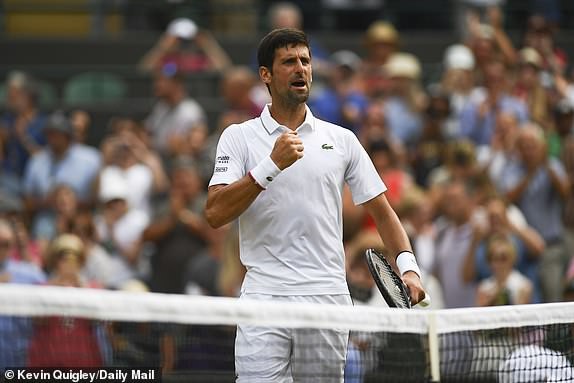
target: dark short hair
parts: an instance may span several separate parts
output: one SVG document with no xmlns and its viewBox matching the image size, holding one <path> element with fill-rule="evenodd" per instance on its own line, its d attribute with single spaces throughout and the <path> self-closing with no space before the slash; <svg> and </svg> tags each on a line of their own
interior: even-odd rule
<svg viewBox="0 0 574 383">
<path fill-rule="evenodd" d="M 309 54 L 311 54 L 308 37 L 303 31 L 292 28 L 281 28 L 279 29 L 275 29 L 267 34 L 261 41 L 259 45 L 257 55 L 259 67 L 260 66 L 266 67 L 271 70 L 272 68 L 276 50 L 280 48 L 289 47 L 287 46 L 304 45 L 309 49 Z"/>
</svg>

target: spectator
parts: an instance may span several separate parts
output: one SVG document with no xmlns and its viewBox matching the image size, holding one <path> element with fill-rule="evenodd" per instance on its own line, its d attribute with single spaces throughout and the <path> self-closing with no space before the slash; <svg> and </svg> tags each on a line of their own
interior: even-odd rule
<svg viewBox="0 0 574 383">
<path fill-rule="evenodd" d="M 38 89 L 31 77 L 21 72 L 10 72 L 7 81 L 7 113 L 0 120 L 0 163 L 2 167 L 3 177 L 12 177 L 17 184 L 23 175 L 28 161 L 35 153 L 39 152 L 46 143 L 46 139 L 43 131 L 46 120 L 45 115 L 38 109 Z"/>
<path fill-rule="evenodd" d="M 489 247 L 493 239 L 505 238 L 511 243 L 514 255 L 513 266 L 523 275 L 530 280 L 533 288 L 531 292 L 531 301 L 537 303 L 541 302 L 541 297 L 539 275 L 540 260 L 545 248 L 544 240 L 533 228 L 515 218 L 514 206 L 507 206 L 500 197 L 491 197 L 483 208 L 478 210 L 473 231 L 472 245 L 469 249 L 463 270 L 464 280 L 469 281 L 475 281 L 484 280 L 493 276 L 493 272 L 488 255 Z"/>
<path fill-rule="evenodd" d="M 54 188 L 60 184 L 67 184 L 72 188 L 78 197 L 79 203 L 83 206 L 90 206 L 93 201 L 93 186 L 101 165 L 101 160 L 96 150 L 74 142 L 72 128 L 67 118 L 62 113 L 56 112 L 47 120 L 45 131 L 48 144 L 46 148 L 35 154 L 28 164 L 25 173 L 23 185 L 27 208 L 31 214 L 50 211 Z"/>
<path fill-rule="evenodd" d="M 445 133 L 447 137 L 451 138 L 460 136 L 460 114 L 470 100 L 470 96 L 475 84 L 475 61 L 473 53 L 467 46 L 460 44 L 456 44 L 448 47 L 444 54 L 443 64 L 444 70 L 442 76 L 441 83 L 442 91 L 448 94 L 452 111 L 449 117 L 447 128 Z"/>
<path fill-rule="evenodd" d="M 293 2 L 287 1 L 274 1 L 267 13 L 267 26 L 269 31 L 281 28 L 291 28 L 303 30 L 304 28 L 303 16 L 301 8 Z M 310 48 L 313 53 L 313 68 L 315 73 L 318 77 L 322 77 L 327 73 L 329 66 L 328 60 L 329 54 L 325 48 L 314 38 L 310 38 Z M 257 58 L 254 54 L 253 61 L 253 66 L 257 68 Z"/>
<path fill-rule="evenodd" d="M 572 144 L 574 140 L 573 136 L 574 122 L 574 104 L 566 99 L 561 99 L 556 104 L 553 110 L 553 128 L 549 133 L 547 137 L 549 155 L 553 157 L 560 158 L 567 168 L 569 163 L 573 163 L 569 159 L 569 153 L 573 153 L 567 149 L 573 148 Z"/>
<path fill-rule="evenodd" d="M 476 163 L 476 149 L 472 142 L 465 140 L 459 140 L 455 141 L 449 141 L 444 148 L 444 163 L 440 166 L 434 169 L 428 176 L 429 190 L 429 195 L 433 207 L 438 207 L 443 199 L 444 190 L 446 185 L 453 180 L 466 180 L 471 179 L 477 175 L 478 171 Z"/>
<path fill-rule="evenodd" d="M 500 7 L 493 5 L 484 9 L 484 15 L 482 19 L 476 12 L 469 12 L 466 17 L 469 33 L 467 40 L 466 45 L 470 47 L 475 57 L 477 69 L 484 74 L 487 64 L 494 60 L 499 60 L 507 66 L 511 67 L 515 65 L 517 61 L 517 54 L 510 39 L 503 29 L 503 16 Z"/>
<path fill-rule="evenodd" d="M 380 20 L 370 24 L 364 36 L 364 43 L 366 51 L 360 72 L 360 76 L 364 93 L 367 97 L 371 98 L 384 95 L 389 85 L 381 69 L 388 61 L 391 56 L 398 51 L 399 45 L 399 34 L 393 25 L 384 21 Z"/>
<path fill-rule="evenodd" d="M 65 317 L 41 317 L 34 320 L 34 333 L 30 342 L 27 365 L 31 367 L 101 367 L 103 363 L 96 335 L 96 323 L 88 319 Z M 49 247 L 46 262 L 47 269 L 50 274 L 48 285 L 74 287 L 95 287 L 82 279 L 81 269 L 85 261 L 84 246 L 80 238 L 71 234 L 63 234 L 55 239 Z"/>
<path fill-rule="evenodd" d="M 143 124 L 131 118 L 120 118 L 115 119 L 111 127 L 111 134 L 114 144 L 110 146 L 106 144 L 106 148 L 102 149 L 105 164 L 109 164 L 118 160 L 112 154 L 113 148 L 117 148 L 118 145 L 126 147 L 138 164 L 146 166 L 152 172 L 152 192 L 156 194 L 165 192 L 168 186 L 168 180 L 164 169 L 164 165 L 160 156 L 151 146 L 149 133 Z M 202 127 L 199 131 L 203 131 Z"/>
<path fill-rule="evenodd" d="M 77 109 L 72 112 L 70 117 L 70 121 L 72 126 L 74 141 L 81 144 L 87 144 L 88 137 L 91 124 L 91 117 L 89 113 L 85 110 Z"/>
<path fill-rule="evenodd" d="M 507 80 L 509 76 L 507 68 L 503 62 L 498 60 L 495 60 L 485 64 L 484 77 L 484 88 L 478 88 L 474 90 L 471 97 L 472 101 L 462 110 L 460 118 L 461 136 L 470 139 L 477 145 L 488 145 L 492 137 L 494 131 L 497 112 L 501 111 L 514 114 L 520 125 L 528 120 L 528 111 L 525 104 L 508 93 L 508 82 Z"/>
<path fill-rule="evenodd" d="M 420 140 L 412 150 L 409 155 L 415 179 L 419 186 L 427 187 L 429 183 L 429 177 L 433 170 L 442 165 L 445 157 L 445 148 L 448 144 L 448 121 L 450 114 L 451 108 L 448 95 L 439 90 L 435 90 L 429 94 L 429 102 L 424 114 L 424 124 Z"/>
<path fill-rule="evenodd" d="M 525 382 L 562 382 L 574 379 L 574 369 L 571 364 L 566 355 L 548 348 L 533 344 L 518 346 L 499 366 L 498 375 L 498 382 L 504 383 Z"/>
<path fill-rule="evenodd" d="M 94 220 L 98 239 L 103 248 L 116 259 L 115 266 L 113 287 L 120 288 L 124 284 L 134 279 L 141 278 L 147 268 L 146 260 L 140 257 L 142 245 L 141 236 L 145 228 L 149 223 L 149 217 L 142 211 L 135 209 L 129 209 L 128 202 L 129 189 L 126 180 L 114 173 L 110 173 L 100 179 L 99 192 L 99 197 L 101 204 L 101 210 Z"/>
<path fill-rule="evenodd" d="M 83 210 L 74 215 L 72 219 L 69 223 L 67 229 L 61 232 L 74 234 L 80 238 L 84 244 L 86 260 L 81 272 L 83 278 L 105 288 L 114 288 L 123 287 L 125 286 L 118 282 L 118 277 L 123 277 L 116 272 L 123 268 L 123 261 L 118 257 L 114 257 L 103 248 L 98 242 L 95 224 L 93 214 L 89 211 Z"/>
<path fill-rule="evenodd" d="M 527 304 L 532 302 L 533 285 L 531 281 L 514 268 L 517 257 L 516 252 L 512 243 L 508 238 L 504 236 L 491 238 L 488 245 L 487 256 L 487 260 L 490 268 L 493 274 L 492 276 L 479 282 L 477 293 L 477 306 L 511 305 L 514 304 Z"/>
<path fill-rule="evenodd" d="M 185 73 L 189 73 L 205 71 L 222 71 L 231 65 L 231 61 L 227 54 L 210 32 L 206 30 L 200 30 L 193 20 L 186 18 L 179 18 L 172 21 L 168 26 L 165 32 L 156 43 L 145 55 L 139 63 L 139 70 L 146 72 L 153 73 L 161 69 L 166 65 L 177 67 L 180 72 Z"/>
<path fill-rule="evenodd" d="M 14 245 L 10 253 L 10 258 L 16 261 L 31 263 L 36 265 L 41 268 L 43 265 L 43 258 L 42 260 L 43 248 L 41 242 L 35 240 L 30 236 L 24 209 L 22 202 L 20 198 L 0 193 L 0 219 L 4 220 L 10 224 L 13 232 L 14 240 Z"/>
<path fill-rule="evenodd" d="M 409 147 L 415 146 L 422 134 L 422 113 L 425 109 L 427 105 L 427 98 L 420 86 L 420 82 L 421 68 L 418 59 L 413 55 L 405 53 L 397 53 L 390 57 L 388 61 L 383 67 L 384 71 L 390 82 L 389 92 L 388 96 L 385 100 L 385 113 L 389 127 L 393 135 L 406 146 Z"/>
<path fill-rule="evenodd" d="M 206 117 L 203 108 L 194 100 L 188 96 L 185 86 L 185 79 L 183 73 L 179 71 L 177 67 L 168 63 L 155 73 L 154 82 L 154 92 L 158 100 L 145 122 L 146 127 L 152 136 L 153 146 L 160 154 L 167 157 L 171 155 L 179 140 L 181 140 L 189 130 L 206 126 Z"/>
<path fill-rule="evenodd" d="M 472 218 L 475 210 L 474 196 L 472 186 L 469 180 L 454 179 L 447 184 L 443 197 L 443 214 L 436 223 L 437 231 L 435 243 L 435 262 L 433 266 L 433 271 L 442 285 L 444 296 L 445 308 L 473 307 L 476 300 L 476 283 L 464 281 L 462 272 L 465 258 L 471 245 L 473 226 Z"/>
<path fill-rule="evenodd" d="M 391 206 L 395 209 L 401 201 L 406 191 L 410 189 L 414 183 L 412 176 L 403 169 L 399 160 L 399 156 L 393 149 L 390 143 L 383 139 L 368 143 L 367 152 L 371 158 L 376 170 L 387 186 L 386 196 Z"/>
<path fill-rule="evenodd" d="M 523 42 L 524 46 L 535 49 L 541 58 L 541 62 L 540 66 L 542 78 L 546 85 L 552 85 L 554 75 L 561 75 L 565 72 L 568 62 L 566 52 L 555 45 L 554 32 L 552 27 L 548 21 L 542 15 L 534 14 L 528 18 Z"/>
<path fill-rule="evenodd" d="M 503 171 L 515 156 L 515 143 L 519 128 L 517 119 L 514 114 L 500 111 L 496 116 L 495 129 L 491 139 L 490 145 L 480 145 L 477 149 L 477 159 L 479 168 L 487 174 L 494 185 L 500 191 L 501 188 Z"/>
<path fill-rule="evenodd" d="M 195 268 L 203 268 L 203 276 L 215 283 L 215 274 L 209 274 L 213 278 L 208 278 L 205 274 L 213 272 L 216 268 L 214 259 L 210 259 L 210 255 L 206 253 L 210 229 L 203 215 L 206 195 L 197 170 L 193 162 L 182 159 L 175 163 L 171 175 L 171 186 L 168 200 L 161 204 L 157 210 L 154 218 L 143 233 L 143 241 L 152 242 L 156 247 L 151 259 L 151 271 L 150 288 L 152 292 L 173 293 L 184 293 L 189 282 L 198 282 L 188 280 L 190 272 L 196 272 Z M 206 290 L 214 291 L 213 287 L 199 285 Z"/>
<path fill-rule="evenodd" d="M 237 123 L 259 116 L 264 105 L 257 100 L 256 91 L 258 82 L 256 76 L 248 67 L 242 66 L 235 66 L 225 71 L 221 82 L 221 94 L 225 101 L 226 105 L 226 110 L 222 113 L 236 115 L 233 119 Z"/>
<path fill-rule="evenodd" d="M 142 144 L 133 133 L 127 131 L 116 135 L 108 136 L 102 144 L 102 150 L 104 165 L 99 176 L 99 182 L 111 182 L 106 180 L 109 176 L 113 179 L 122 179 L 130 192 L 127 196 L 127 200 L 129 209 L 137 209 L 144 213 L 149 217 L 151 216 L 151 199 L 154 192 L 154 173 L 149 166 L 139 161 L 139 158 L 135 156 L 139 149 L 145 151 Z M 158 164 L 158 170 L 163 172 L 162 164 Z M 164 174 L 161 178 L 166 178 Z"/>
<path fill-rule="evenodd" d="M 549 102 L 546 91 L 540 81 L 540 71 L 542 63 L 542 58 L 534 48 L 523 48 L 519 53 L 519 62 L 517 78 L 512 92 L 513 96 L 525 103 L 529 111 L 530 119 L 545 128 L 545 131 L 549 131 L 551 126 L 550 116 L 548 112 L 548 106 Z"/>
<path fill-rule="evenodd" d="M 346 50 L 339 50 L 329 57 L 331 62 L 327 85 L 311 98 L 309 106 L 318 117 L 330 122 L 347 128 L 353 131 L 358 135 L 358 130 L 368 104 L 368 100 L 363 94 L 357 83 L 357 72 L 359 69 L 361 60 L 354 52 Z"/>
<path fill-rule="evenodd" d="M 488 7 L 498 6 L 504 3 L 505 0 L 457 0 L 455 3 L 455 19 L 458 32 L 462 38 L 467 38 L 470 32 L 468 29 L 468 21 L 469 13 L 480 20 L 485 18 L 487 13 Z"/>
<path fill-rule="evenodd" d="M 383 139 L 388 141 L 398 153 L 404 153 L 404 146 L 391 132 L 387 122 L 384 103 L 384 99 L 377 99 L 375 100 L 371 100 L 367 106 L 359 130 L 359 140 L 365 148 L 371 142 L 377 141 Z"/>
<path fill-rule="evenodd" d="M 57 236 L 56 235 L 65 233 L 73 220 L 79 209 L 78 199 L 73 189 L 69 186 L 65 184 L 60 184 L 55 186 L 52 195 L 53 199 L 51 203 L 52 208 L 48 211 L 43 212 L 38 214 L 35 218 L 32 228 L 33 237 L 42 243 L 42 248 L 46 248 L 47 243 Z"/>
<path fill-rule="evenodd" d="M 564 203 L 570 194 L 570 182 L 563 166 L 559 160 L 548 157 L 543 131 L 536 125 L 532 123 L 522 127 L 517 139 L 518 158 L 506 167 L 503 177 L 504 183 L 503 188 L 509 201 L 516 204 L 522 211 L 528 223 L 538 231 L 545 241 L 547 246 L 542 258 L 540 269 L 543 297 L 545 302 L 553 302 L 561 300 L 562 284 L 565 269 L 571 257 L 566 248 L 563 240 L 564 232 L 562 217 Z"/>
<path fill-rule="evenodd" d="M 11 258 L 10 254 L 16 250 L 16 241 L 14 232 L 12 226 L 7 220 L 0 218 L 0 283 L 31 284 L 40 284 L 45 282 L 45 274 L 35 265 L 28 262 L 18 261 Z M 4 316 L 0 316 L 0 371 L 11 366 L 26 366 L 26 361 L 28 346 L 32 330 L 32 323 L 30 318 Z"/>
</svg>

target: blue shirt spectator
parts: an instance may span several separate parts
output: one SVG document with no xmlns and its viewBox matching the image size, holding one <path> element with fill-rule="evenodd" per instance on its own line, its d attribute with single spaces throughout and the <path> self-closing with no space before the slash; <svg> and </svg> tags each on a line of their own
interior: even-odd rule
<svg viewBox="0 0 574 383">
<path fill-rule="evenodd" d="M 329 72 L 329 83 L 316 94 L 312 95 L 309 101 L 309 105 L 315 115 L 327 121 L 347 128 L 353 131 L 357 134 L 364 115 L 369 104 L 367 97 L 356 87 L 356 75 L 360 65 L 361 61 L 360 57 L 353 52 L 346 50 L 341 50 L 334 53 L 331 57 L 332 65 Z"/>
<path fill-rule="evenodd" d="M 27 161 L 30 157 L 29 146 L 41 147 L 45 146 L 46 142 L 43 132 L 46 119 L 44 115 L 40 113 L 35 114 L 25 125 L 22 133 L 18 132 L 17 123 L 18 125 L 18 115 L 11 113 L 7 113 L 2 119 L 0 123 L 0 129 L 4 130 L 3 134 L 6 136 L 4 147 L 4 156 L 1 162 L 3 170 L 10 174 L 21 176 L 24 172 Z"/>
<path fill-rule="evenodd" d="M 70 124 L 66 117 L 60 114 L 56 114 L 51 117 L 46 126 L 46 134 L 48 141 L 48 147 L 36 154 L 30 161 L 26 169 L 23 184 L 24 194 L 32 204 L 34 210 L 38 210 L 47 206 L 47 202 L 55 186 L 62 184 L 69 185 L 76 193 L 80 202 L 85 203 L 89 201 L 93 193 L 92 187 L 101 165 L 101 158 L 98 152 L 92 148 L 72 142 L 72 132 Z"/>
<path fill-rule="evenodd" d="M 547 243 L 551 244 L 562 237 L 564 228 L 562 221 L 563 202 L 557 190 L 555 189 L 551 179 L 550 171 L 554 172 L 560 179 L 566 179 L 566 173 L 562 164 L 559 160 L 549 157 L 547 167 L 542 166 L 537 169 L 529 176 L 530 180 L 524 191 L 517 201 L 517 205 L 523 213 L 528 223 L 538 231 Z M 514 161 L 504 170 L 502 178 L 504 190 L 510 190 L 518 186 L 528 174 L 528 169 L 520 162 Z"/>
<path fill-rule="evenodd" d="M 515 116 L 519 124 L 525 123 L 528 119 L 528 111 L 526 105 L 518 99 L 507 95 L 503 95 L 493 104 L 490 103 L 489 98 L 484 90 L 477 90 L 472 97 L 472 101 L 467 103 L 461 112 L 460 121 L 460 132 L 461 136 L 469 139 L 477 145 L 490 145 L 491 139 L 495 129 L 497 112 L 501 112 L 511 114 Z"/>
<path fill-rule="evenodd" d="M 38 90 L 33 80 L 25 73 L 16 71 L 9 73 L 6 84 L 6 114 L 0 118 L 0 168 L 3 172 L 3 177 L 8 176 L 13 177 L 17 182 L 22 175 L 29 158 L 46 144 L 43 130 L 46 118 L 38 109 Z"/>
</svg>

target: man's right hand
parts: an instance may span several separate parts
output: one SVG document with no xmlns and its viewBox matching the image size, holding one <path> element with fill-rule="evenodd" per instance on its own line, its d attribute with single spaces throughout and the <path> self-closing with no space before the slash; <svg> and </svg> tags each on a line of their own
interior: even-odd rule
<svg viewBox="0 0 574 383">
<path fill-rule="evenodd" d="M 287 132 L 278 137 L 275 143 L 272 151 L 270 157 L 280 170 L 283 170 L 291 165 L 298 160 L 303 157 L 303 153 L 304 149 L 302 141 L 298 136 L 297 132 L 291 131 L 292 132 Z"/>
</svg>

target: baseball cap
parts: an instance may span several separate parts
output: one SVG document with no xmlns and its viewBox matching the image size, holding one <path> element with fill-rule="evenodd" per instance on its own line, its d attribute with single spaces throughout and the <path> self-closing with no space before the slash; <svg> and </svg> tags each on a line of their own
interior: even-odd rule
<svg viewBox="0 0 574 383">
<path fill-rule="evenodd" d="M 452 69 L 473 70 L 475 65 L 475 61 L 474 56 L 472 52 L 469 48 L 464 45 L 460 44 L 456 44 L 448 47 L 444 55 L 444 65 L 446 69 Z"/>
<path fill-rule="evenodd" d="M 542 58 L 538 52 L 535 49 L 528 47 L 521 49 L 519 53 L 520 63 L 523 64 L 529 64 L 535 66 L 536 68 L 540 68 L 542 64 Z"/>
<path fill-rule="evenodd" d="M 129 193 L 129 187 L 126 181 L 121 174 L 117 172 L 112 168 L 108 168 L 102 172 L 100 177 L 99 198 L 102 203 L 106 203 L 110 201 L 119 199 L 123 200 L 127 200 Z"/>
<path fill-rule="evenodd" d="M 187 18 L 177 18 L 170 23 L 167 28 L 167 33 L 174 36 L 184 39 L 190 39 L 194 38 L 198 31 L 197 25 L 191 20 Z"/>
<path fill-rule="evenodd" d="M 398 43 L 399 35 L 397 31 L 393 25 L 385 21 L 376 21 L 370 25 L 366 32 L 366 41 L 369 43 L 383 42 L 395 44 Z"/>
<path fill-rule="evenodd" d="M 419 61 L 414 55 L 407 53 L 396 53 L 391 56 L 386 64 L 383 65 L 383 68 L 389 77 L 402 77 L 412 79 L 418 79 L 421 73 L 421 69 Z"/>
<path fill-rule="evenodd" d="M 339 50 L 334 53 L 330 56 L 330 60 L 334 65 L 339 66 L 346 67 L 354 71 L 358 69 L 360 65 L 361 61 L 360 57 L 355 53 L 349 50 Z"/>
<path fill-rule="evenodd" d="M 56 131 L 63 133 L 69 136 L 73 136 L 73 130 L 70 122 L 63 112 L 58 111 L 50 115 L 47 121 L 45 126 L 45 130 L 49 130 Z"/>
</svg>

